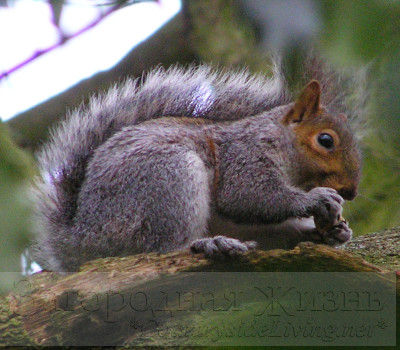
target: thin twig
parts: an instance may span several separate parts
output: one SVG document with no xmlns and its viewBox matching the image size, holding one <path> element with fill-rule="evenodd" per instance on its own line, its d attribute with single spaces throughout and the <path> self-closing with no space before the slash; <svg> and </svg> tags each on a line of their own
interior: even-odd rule
<svg viewBox="0 0 400 350">
<path fill-rule="evenodd" d="M 107 11 L 102 14 L 98 18 L 88 25 L 75 33 L 71 35 L 67 36 L 62 36 L 59 42 L 45 49 L 40 50 L 35 52 L 32 56 L 13 67 L 0 75 L 0 81 L 21 68 L 35 60 L 41 56 L 59 47 L 60 47 L 68 41 L 80 35 L 90 29 L 94 27 L 98 24 L 105 18 L 114 12 L 122 7 L 126 2 L 119 2 L 118 4 L 112 7 Z"/>
</svg>

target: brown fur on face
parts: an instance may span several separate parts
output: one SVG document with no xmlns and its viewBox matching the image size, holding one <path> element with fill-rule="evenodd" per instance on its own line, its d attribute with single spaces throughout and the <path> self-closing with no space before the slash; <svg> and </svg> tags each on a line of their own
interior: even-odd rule
<svg viewBox="0 0 400 350">
<path fill-rule="evenodd" d="M 306 86 L 293 106 L 283 119 L 283 123 L 292 129 L 295 137 L 296 145 L 301 156 L 300 165 L 301 170 L 297 179 L 297 185 L 306 190 L 316 187 L 330 187 L 336 190 L 346 199 L 351 200 L 355 198 L 360 178 L 361 158 L 352 133 L 346 121 L 346 117 L 342 114 L 334 116 L 320 106 L 320 87 L 318 82 L 312 81 Z M 333 146 L 327 148 L 318 141 L 321 134 L 329 135 L 333 141 Z"/>
</svg>

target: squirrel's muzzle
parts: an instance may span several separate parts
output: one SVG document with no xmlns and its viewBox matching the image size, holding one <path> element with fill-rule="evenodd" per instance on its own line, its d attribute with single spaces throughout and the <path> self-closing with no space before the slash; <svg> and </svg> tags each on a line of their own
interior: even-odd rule
<svg viewBox="0 0 400 350">
<path fill-rule="evenodd" d="M 357 193 L 357 187 L 353 186 L 355 187 L 345 188 L 343 188 L 337 192 L 346 200 L 352 200 L 356 197 Z"/>
</svg>

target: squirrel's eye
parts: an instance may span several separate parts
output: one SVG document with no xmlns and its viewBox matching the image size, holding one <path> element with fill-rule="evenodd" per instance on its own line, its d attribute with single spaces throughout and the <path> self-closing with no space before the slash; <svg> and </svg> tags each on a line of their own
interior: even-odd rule
<svg viewBox="0 0 400 350">
<path fill-rule="evenodd" d="M 326 133 L 323 133 L 319 134 L 317 139 L 319 144 L 325 148 L 329 150 L 333 148 L 334 144 L 334 140 L 332 136 L 330 134 Z"/>
</svg>

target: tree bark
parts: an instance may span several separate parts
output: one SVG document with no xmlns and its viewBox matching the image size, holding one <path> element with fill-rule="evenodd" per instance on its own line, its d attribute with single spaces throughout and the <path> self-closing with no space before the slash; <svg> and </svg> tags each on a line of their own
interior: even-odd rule
<svg viewBox="0 0 400 350">
<path fill-rule="evenodd" d="M 384 230 L 366 235 L 353 238 L 349 243 L 347 243 L 344 249 L 348 252 L 356 256 L 366 260 L 378 266 L 380 266 L 387 270 L 393 271 L 400 270 L 400 226 L 398 226 L 390 229 Z"/>
<path fill-rule="evenodd" d="M 80 271 L 66 276 L 51 272 L 42 272 L 17 283 L 17 290 L 0 299 L 0 345 L 120 345 L 124 344 L 137 345 L 172 345 L 162 339 L 154 338 L 160 324 L 151 323 L 152 318 L 165 307 L 156 310 L 132 319 L 132 296 L 139 298 L 145 296 L 153 300 L 157 293 L 171 296 L 176 289 L 188 291 L 194 288 L 198 292 L 212 288 L 210 284 L 188 282 L 188 273 L 195 272 L 198 277 L 203 272 L 260 272 L 271 271 L 296 272 L 300 271 L 311 272 L 378 272 L 379 283 L 388 283 L 385 278 L 386 266 L 379 267 L 371 264 L 342 250 L 334 249 L 326 246 L 304 243 L 291 250 L 256 251 L 235 259 L 220 261 L 213 261 L 184 252 L 178 252 L 167 254 L 143 254 L 122 258 L 110 258 L 95 260 L 84 265 Z M 181 313 L 179 317 L 161 322 L 165 324 L 196 324 L 200 317 Z M 217 285 L 220 291 L 226 290 L 227 286 L 224 280 L 212 281 L 213 288 Z M 169 299 L 169 308 L 175 310 L 180 302 L 176 296 Z M 130 307 L 125 307 L 130 296 Z M 146 329 L 140 327 L 145 323 Z"/>
</svg>

